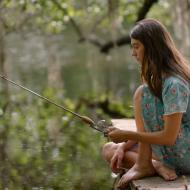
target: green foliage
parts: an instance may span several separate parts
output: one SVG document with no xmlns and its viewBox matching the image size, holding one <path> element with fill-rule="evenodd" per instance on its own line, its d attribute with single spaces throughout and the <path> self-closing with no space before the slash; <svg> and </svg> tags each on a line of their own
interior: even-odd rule
<svg viewBox="0 0 190 190">
<path fill-rule="evenodd" d="M 157 4 L 152 7 L 152 8 L 149 12 L 147 16 L 147 17 L 154 18 L 159 20 L 168 28 L 172 27 L 171 26 L 171 15 L 170 10 L 171 2 L 169 1 L 160 0 Z"/>
<path fill-rule="evenodd" d="M 126 105 L 122 102 L 112 101 L 114 102 L 111 102 L 110 106 L 110 110 L 111 110 L 118 113 L 118 115 L 122 115 L 119 117 L 128 118 L 134 118 L 134 115 L 133 110 L 130 104 L 128 106 L 128 104 Z"/>
<path fill-rule="evenodd" d="M 73 30 L 80 30 L 86 34 L 90 33 L 90 32 L 103 35 L 106 39 L 106 33 L 110 33 L 110 29 L 111 29 L 114 21 L 116 23 L 114 30 L 117 30 L 117 32 L 122 33 L 130 28 L 134 23 L 137 18 L 138 13 L 139 9 L 143 6 L 144 0 L 133 0 L 125 1 L 127 0 L 122 0 L 118 2 L 113 1 L 82 0 L 84 1 L 70 0 L 22 0 L 18 1 L 12 0 L 2 0 L 1 5 L 5 10 L 3 16 L 5 24 L 6 22 L 6 27 L 13 28 L 18 28 L 16 27 L 25 28 L 28 26 L 37 28 L 46 33 L 62 33 L 67 27 L 70 28 L 72 24 Z M 170 21 L 169 10 L 169 6 L 170 2 L 168 0 L 166 1 L 160 0 L 153 8 L 149 13 L 148 17 L 160 18 L 164 21 L 166 17 L 168 25 Z M 77 24 L 73 27 L 73 21 Z"/>
<path fill-rule="evenodd" d="M 106 164 L 101 157 L 101 147 L 106 141 L 102 135 L 87 126 L 78 119 L 54 106 L 41 99 L 35 98 L 29 103 L 28 103 L 25 95 L 17 95 L 14 98 L 14 104 L 12 104 L 11 108 L 4 112 L 2 111 L 0 123 L 1 151 L 0 161 L 2 166 L 0 172 L 2 175 L 5 170 L 9 183 L 5 186 L 10 189 L 30 189 L 34 188 L 51 189 L 65 189 L 70 190 L 79 189 L 83 190 L 91 189 L 95 190 L 100 189 L 107 189 L 111 187 L 110 172 Z M 62 97 L 57 99 L 57 101 L 69 109 L 76 110 L 76 106 L 77 105 L 70 100 Z M 88 115 L 88 110 L 83 104 L 77 108 L 77 111 L 82 115 Z M 53 91 L 50 89 L 46 89 L 43 94 L 52 99 L 58 98 L 53 95 Z M 0 189 L 4 189 L 5 185 L 5 181 L 1 179 L 0 185 Z M 21 100 L 23 102 L 17 102 Z"/>
</svg>

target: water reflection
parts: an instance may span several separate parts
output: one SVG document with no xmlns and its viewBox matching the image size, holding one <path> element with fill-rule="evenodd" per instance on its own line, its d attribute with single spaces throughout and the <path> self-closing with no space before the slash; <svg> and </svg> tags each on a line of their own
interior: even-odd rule
<svg viewBox="0 0 190 190">
<path fill-rule="evenodd" d="M 13 79 L 16 79 L 20 81 L 25 85 L 40 92 L 42 90 L 48 85 L 51 87 L 57 87 L 57 91 L 60 90 L 64 92 L 67 97 L 76 98 L 92 93 L 99 94 L 107 92 L 113 92 L 115 98 L 125 98 L 131 96 L 139 82 L 138 66 L 131 57 L 129 47 L 125 46 L 111 51 L 109 56 L 100 53 L 97 48 L 89 44 L 81 44 L 74 41 L 75 34 L 69 33 L 71 34 L 65 34 L 64 39 L 62 35 L 58 36 L 47 37 L 33 34 L 25 34 L 24 38 L 21 36 L 13 34 L 7 39 L 8 43 L 7 48 L 7 63 L 8 73 L 10 73 Z M 13 89 L 17 91 L 21 89 Z"/>
</svg>

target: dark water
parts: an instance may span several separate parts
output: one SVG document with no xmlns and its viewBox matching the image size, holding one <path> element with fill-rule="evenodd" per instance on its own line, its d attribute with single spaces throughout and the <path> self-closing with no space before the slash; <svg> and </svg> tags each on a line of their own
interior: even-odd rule
<svg viewBox="0 0 190 190">
<path fill-rule="evenodd" d="M 72 98 L 76 98 L 90 94 L 101 95 L 99 94 L 111 93 L 116 100 L 124 100 L 131 97 L 139 83 L 139 76 L 138 67 L 131 56 L 129 47 L 125 46 L 111 51 L 109 55 L 105 55 L 99 52 L 97 48 L 92 45 L 85 43 L 78 43 L 76 38 L 72 32 L 69 36 L 67 35 L 46 37 L 34 34 L 16 35 L 9 36 L 7 40 L 7 60 L 6 58 L 7 71 L 10 77 L 31 88 L 40 92 L 47 87 L 57 87 L 56 90 L 61 91 L 68 97 Z"/>
</svg>

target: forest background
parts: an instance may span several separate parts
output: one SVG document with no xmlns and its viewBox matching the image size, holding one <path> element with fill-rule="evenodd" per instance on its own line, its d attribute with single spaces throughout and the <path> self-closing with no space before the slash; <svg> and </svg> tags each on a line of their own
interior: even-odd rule
<svg viewBox="0 0 190 190">
<path fill-rule="evenodd" d="M 135 90 L 140 83 L 139 67 L 130 55 L 130 40 L 129 36 L 130 30 L 138 20 L 145 18 L 154 18 L 160 20 L 170 31 L 178 47 L 185 56 L 190 60 L 190 0 L 66 0 L 0 0 L 0 74 L 7 76 L 11 79 L 29 88 L 82 115 L 86 115 L 97 121 L 101 119 L 126 118 L 133 118 L 133 106 L 132 97 Z M 0 189 L 9 189 L 13 190 L 24 189 L 40 190 L 44 189 L 53 190 L 98 190 L 111 189 L 113 181 L 110 169 L 101 157 L 101 147 L 107 140 L 99 133 L 93 130 L 73 116 L 21 89 L 1 80 L 0 87 Z"/>
</svg>

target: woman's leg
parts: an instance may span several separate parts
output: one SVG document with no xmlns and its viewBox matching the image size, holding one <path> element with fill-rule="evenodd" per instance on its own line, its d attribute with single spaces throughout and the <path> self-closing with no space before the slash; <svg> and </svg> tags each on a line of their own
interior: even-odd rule
<svg viewBox="0 0 190 190">
<path fill-rule="evenodd" d="M 154 154 L 152 154 L 151 148 L 149 144 L 141 143 L 139 143 L 139 151 L 138 158 L 136 164 L 141 168 L 143 165 L 147 167 L 149 166 L 150 168 L 150 170 L 152 170 L 152 166 L 154 166 L 154 168 L 158 174 L 162 176 L 164 179 L 168 180 L 172 180 L 176 178 L 177 176 L 174 170 L 171 169 L 164 166 Z M 137 127 L 137 131 L 145 132 L 144 126 L 144 124 L 141 109 L 141 102 L 142 92 L 143 86 L 140 86 L 136 91 L 134 97 L 135 118 L 136 125 Z M 136 175 L 135 177 L 137 177 Z M 144 175 L 144 172 L 143 173 Z"/>
<path fill-rule="evenodd" d="M 153 175 L 155 172 L 154 168 L 152 164 L 152 153 L 151 148 L 149 144 L 139 142 L 138 156 L 135 164 L 127 173 L 125 177 L 126 182 L 130 181 L 134 179 L 138 179 L 138 178 L 146 176 Z M 135 119 L 137 130 L 137 131 L 142 132 L 144 132 L 144 124 L 141 112 L 141 98 L 142 94 L 143 86 L 140 86 L 136 91 L 134 95 L 134 107 Z"/>
<path fill-rule="evenodd" d="M 152 162 L 155 169 L 158 175 L 159 175 L 164 178 L 164 179 L 168 181 L 175 180 L 177 178 L 177 174 L 176 174 L 175 170 L 172 169 L 166 166 L 160 161 L 158 160 L 160 159 L 154 158 L 156 159 L 152 159 Z"/>
<path fill-rule="evenodd" d="M 136 162 L 132 168 L 125 174 L 122 177 L 118 184 L 118 187 L 121 188 L 126 185 L 126 184 L 132 180 L 141 178 L 146 176 L 150 176 L 155 174 L 155 170 L 152 163 L 152 153 L 151 148 L 149 144 L 143 143 L 140 142 L 139 144 L 138 155 L 136 161 Z M 135 119 L 137 130 L 137 131 L 142 132 L 144 132 L 145 131 L 144 126 L 144 124 L 141 112 L 141 98 L 142 94 L 143 86 L 140 86 L 136 91 L 134 95 L 134 103 Z"/>
<path fill-rule="evenodd" d="M 152 164 L 151 157 L 151 150 L 149 145 L 141 143 L 139 143 L 139 152 L 137 155 L 136 161 L 132 168 L 123 175 L 120 180 L 118 184 L 118 188 L 121 188 L 125 186 L 131 181 L 137 179 L 139 179 L 145 177 L 152 176 L 155 174 L 155 170 Z"/>
<path fill-rule="evenodd" d="M 122 168 L 130 169 L 135 163 L 137 158 L 137 150 L 138 152 L 137 148 L 134 148 L 130 150 L 125 152 L 124 158 L 122 164 Z M 103 158 L 108 162 L 109 165 L 111 162 L 111 158 L 112 160 L 113 156 L 115 153 L 119 145 L 115 143 L 111 142 L 107 143 L 103 146 L 102 150 L 102 154 Z M 119 168 L 118 170 L 118 174 L 120 172 Z"/>
<path fill-rule="evenodd" d="M 172 180 L 176 178 L 177 177 L 175 171 L 170 169 L 166 167 L 159 161 L 157 159 L 154 155 L 152 160 L 152 153 L 151 148 L 149 144 L 141 143 L 139 143 L 138 148 L 138 154 L 137 151 L 127 151 L 123 162 L 123 166 L 129 169 L 130 167 L 130 170 L 125 174 L 122 177 L 118 184 L 118 187 L 122 187 L 126 185 L 129 181 L 140 178 L 154 175 L 156 171 L 159 175 L 161 175 L 164 179 L 168 180 Z M 143 119 L 141 113 L 141 100 L 142 86 L 140 86 L 136 91 L 134 97 L 135 116 L 135 120 L 137 128 L 137 131 L 141 131 L 145 132 L 144 127 Z M 110 163 L 111 159 L 113 156 L 118 146 L 117 144 L 113 143 L 107 143 L 103 148 L 103 157 Z"/>
<path fill-rule="evenodd" d="M 118 184 L 118 187 L 121 188 L 125 186 L 128 182 L 132 180 L 141 178 L 147 176 L 151 176 L 155 174 L 155 170 L 152 164 L 152 152 L 149 144 L 141 143 L 139 143 L 138 146 L 138 153 L 139 154 L 135 153 L 135 159 L 133 159 L 133 164 L 129 166 L 132 166 L 127 173 L 123 175 Z M 135 116 L 135 120 L 137 128 L 137 131 L 144 131 L 144 127 L 142 118 L 141 113 L 141 95 L 142 87 L 143 86 L 139 87 L 135 93 L 134 98 Z M 128 159 L 126 159 L 125 165 L 127 165 L 127 163 Z"/>
</svg>

